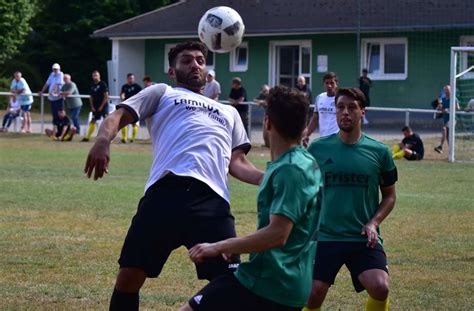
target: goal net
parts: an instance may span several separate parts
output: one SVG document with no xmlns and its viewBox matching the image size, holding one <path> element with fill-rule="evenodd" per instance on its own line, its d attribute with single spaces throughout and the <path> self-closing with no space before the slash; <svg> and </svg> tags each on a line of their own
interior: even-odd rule
<svg viewBox="0 0 474 311">
<path fill-rule="evenodd" d="M 450 115 L 455 117 L 450 119 L 456 122 L 449 122 L 449 137 L 450 145 L 449 160 L 452 162 L 456 161 L 467 162 L 474 162 L 474 47 L 451 47 L 451 88 L 452 92 L 450 108 Z M 459 106 L 459 111 L 457 105 L 454 105 L 453 100 L 456 99 Z"/>
</svg>

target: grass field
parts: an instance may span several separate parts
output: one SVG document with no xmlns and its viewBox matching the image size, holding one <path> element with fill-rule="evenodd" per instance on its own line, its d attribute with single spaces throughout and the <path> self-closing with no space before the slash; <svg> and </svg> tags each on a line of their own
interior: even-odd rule
<svg viewBox="0 0 474 311">
<path fill-rule="evenodd" d="M 97 183 L 86 179 L 81 171 L 90 143 L 55 143 L 42 136 L 21 136 L 13 134 L 2 134 L 0 140 L 0 310 L 106 310 L 118 266 L 116 262 L 125 235 L 146 181 L 151 160 L 150 145 L 143 143 L 132 145 L 113 144 L 110 174 Z M 472 310 L 474 286 L 474 226 L 474 164 L 450 164 L 430 155 L 427 160 L 417 163 L 402 161 L 397 162 L 399 170 L 398 196 L 396 208 L 382 227 L 392 281 L 390 298 L 392 310 Z M 142 308 L 152 310 L 174 310 L 206 283 L 196 280 L 194 269 L 183 247 L 173 253 L 160 278 L 146 281 L 141 296 Z M 239 236 L 255 230 L 255 187 L 231 180 L 232 204 Z M 362 310 L 366 297 L 366 293 L 356 294 L 352 289 L 347 271 L 343 268 L 327 298 L 325 308 L 332 310 Z M 269 157 L 267 150 L 255 148 L 249 156 L 262 169 Z"/>
</svg>

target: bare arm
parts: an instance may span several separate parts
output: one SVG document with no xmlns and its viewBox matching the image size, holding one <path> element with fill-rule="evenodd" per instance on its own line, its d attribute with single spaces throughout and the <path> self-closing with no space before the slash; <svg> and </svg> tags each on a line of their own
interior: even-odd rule
<svg viewBox="0 0 474 311">
<path fill-rule="evenodd" d="M 396 200 L 396 196 L 395 185 L 390 186 L 381 188 L 382 198 L 377 211 L 370 221 L 362 228 L 361 234 L 367 236 L 368 240 L 367 246 L 374 248 L 378 239 L 377 228 L 382 222 L 392 211 L 395 205 Z"/>
<path fill-rule="evenodd" d="M 200 262 L 207 257 L 214 257 L 223 254 L 226 259 L 232 254 L 253 253 L 261 252 L 270 249 L 284 246 L 290 234 L 293 227 L 292 221 L 287 217 L 279 215 L 270 215 L 270 221 L 269 225 L 247 236 L 243 237 L 232 238 L 214 243 L 208 243 L 198 244 L 189 250 L 189 255 L 194 262 Z"/>
<path fill-rule="evenodd" d="M 303 144 L 306 148 L 309 142 L 309 138 L 316 128 L 319 122 L 319 114 L 316 112 L 314 112 L 312 117 L 307 127 L 304 129 L 303 134 Z"/>
<path fill-rule="evenodd" d="M 256 185 L 260 184 L 263 178 L 263 172 L 255 167 L 247 158 L 243 150 L 238 149 L 234 151 L 233 150 L 232 154 L 229 167 L 229 173 L 234 177 L 244 182 Z"/>
<path fill-rule="evenodd" d="M 131 113 L 125 109 L 117 109 L 104 120 L 99 130 L 99 132 L 95 142 L 88 155 L 85 166 L 84 171 L 86 173 L 88 178 L 90 178 L 95 168 L 94 180 L 96 180 L 103 177 L 104 173 L 108 173 L 108 166 L 110 158 L 110 143 L 116 135 L 119 130 L 123 127 L 134 122 L 135 121 Z"/>
</svg>

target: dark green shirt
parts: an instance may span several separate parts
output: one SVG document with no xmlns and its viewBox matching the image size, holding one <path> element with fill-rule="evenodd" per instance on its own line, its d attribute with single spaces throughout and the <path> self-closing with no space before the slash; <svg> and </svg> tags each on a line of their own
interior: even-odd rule
<svg viewBox="0 0 474 311">
<path fill-rule="evenodd" d="M 379 191 L 382 175 L 396 169 L 388 147 L 384 144 L 373 139 L 363 134 L 357 144 L 344 144 L 337 133 L 316 140 L 308 147 L 308 151 L 315 157 L 319 166 L 323 177 L 322 200 L 318 241 L 367 241 L 367 237 L 361 235 L 362 228 L 375 214 L 379 207 Z M 379 229 L 379 243 L 383 244 Z"/>
<path fill-rule="evenodd" d="M 82 102 L 81 98 L 77 97 L 73 97 L 67 96 L 66 98 L 66 102 L 68 106 L 69 109 L 77 108 L 82 106 Z M 75 83 L 74 82 L 70 82 L 63 85 L 61 89 L 62 92 L 67 92 L 72 94 L 70 95 L 79 95 L 79 92 L 77 87 Z"/>
<path fill-rule="evenodd" d="M 290 219 L 294 224 L 286 243 L 283 247 L 270 249 L 263 252 L 250 254 L 249 261 L 241 264 L 234 274 L 241 284 L 257 295 L 280 304 L 293 307 L 301 307 L 305 305 L 310 293 L 312 281 L 313 260 L 315 255 L 315 234 L 317 226 L 317 217 L 319 212 L 316 205 L 317 201 L 316 197 L 321 184 L 321 174 L 313 157 L 303 147 L 299 146 L 290 149 L 276 160 L 268 163 L 266 172 L 258 193 L 258 222 L 257 229 L 261 229 L 269 225 L 271 215 L 280 215 Z"/>
</svg>

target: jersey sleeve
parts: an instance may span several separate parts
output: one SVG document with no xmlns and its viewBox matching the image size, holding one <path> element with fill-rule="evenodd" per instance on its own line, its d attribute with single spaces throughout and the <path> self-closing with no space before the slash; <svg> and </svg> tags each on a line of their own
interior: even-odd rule
<svg viewBox="0 0 474 311">
<path fill-rule="evenodd" d="M 232 151 L 239 149 L 243 149 L 246 154 L 250 151 L 251 147 L 251 145 L 249 139 L 247 135 L 240 116 L 238 112 L 235 108 L 231 107 L 233 115 L 234 123 L 234 125 L 232 131 Z"/>
<path fill-rule="evenodd" d="M 276 214 L 284 216 L 290 219 L 293 223 L 297 223 L 302 216 L 306 213 L 307 205 L 306 200 L 309 196 L 307 192 L 307 181 L 305 177 L 305 173 L 300 169 L 292 165 L 286 165 L 277 169 L 272 176 L 272 187 L 274 191 L 270 210 L 270 214 Z"/>
<path fill-rule="evenodd" d="M 389 149 L 388 146 L 384 146 L 382 158 L 381 168 L 380 185 L 381 187 L 385 187 L 392 186 L 398 179 L 398 174 L 397 169 L 394 162 Z"/>
<path fill-rule="evenodd" d="M 314 113 L 319 113 L 318 110 L 318 104 L 320 97 L 320 95 L 317 95 L 314 102 Z"/>
<path fill-rule="evenodd" d="M 156 84 L 144 89 L 134 96 L 126 100 L 117 106 L 117 108 L 123 108 L 128 110 L 134 117 L 134 123 L 140 119 L 144 120 L 155 113 L 158 107 L 161 97 L 165 92 L 167 88 L 167 84 Z"/>
</svg>

